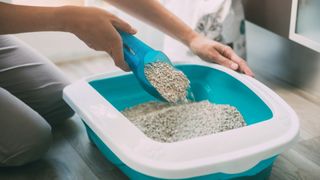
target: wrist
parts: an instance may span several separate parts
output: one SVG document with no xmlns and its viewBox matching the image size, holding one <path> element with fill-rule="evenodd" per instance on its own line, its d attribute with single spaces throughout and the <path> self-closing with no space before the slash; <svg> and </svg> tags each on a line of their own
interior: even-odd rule
<svg viewBox="0 0 320 180">
<path fill-rule="evenodd" d="M 74 28 L 74 20 L 72 20 L 73 14 L 75 7 L 71 6 L 60 6 L 62 7 L 58 7 L 55 9 L 54 16 L 55 22 L 59 31 L 68 32 L 72 32 Z"/>
<path fill-rule="evenodd" d="M 184 34 L 184 39 L 182 41 L 186 46 L 190 47 L 193 40 L 197 38 L 199 35 L 198 33 L 192 30 L 191 29 L 188 33 L 187 32 L 185 36 Z"/>
</svg>

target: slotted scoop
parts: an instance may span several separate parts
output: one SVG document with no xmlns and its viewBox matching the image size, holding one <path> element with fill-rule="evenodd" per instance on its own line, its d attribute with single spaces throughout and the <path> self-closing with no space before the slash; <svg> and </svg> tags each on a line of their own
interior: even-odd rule
<svg viewBox="0 0 320 180">
<path fill-rule="evenodd" d="M 167 101 L 156 89 L 148 80 L 145 75 L 144 68 L 146 64 L 158 62 L 164 62 L 174 67 L 169 59 L 163 52 L 153 49 L 134 36 L 124 32 L 119 32 L 121 36 L 123 43 L 123 48 L 124 56 L 125 60 L 140 83 L 146 92 L 159 99 L 163 101 Z M 190 86 L 187 90 L 187 99 L 194 101 L 193 96 Z"/>
</svg>

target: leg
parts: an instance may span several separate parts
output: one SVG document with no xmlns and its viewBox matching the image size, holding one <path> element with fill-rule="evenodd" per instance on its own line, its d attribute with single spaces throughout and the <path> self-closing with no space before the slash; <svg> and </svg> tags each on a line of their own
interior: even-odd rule
<svg viewBox="0 0 320 180">
<path fill-rule="evenodd" d="M 69 83 L 58 68 L 46 58 L 35 51 L 19 40 L 11 36 L 5 35 L 7 36 L 0 36 L 0 87 L 5 89 L 18 98 L 37 112 L 51 124 L 61 121 L 73 115 L 73 112 L 62 99 L 62 89 Z"/>
<path fill-rule="evenodd" d="M 40 115 L 14 96 L 7 91 L 0 87 L 0 156 L 0 167 L 7 166 L 19 166 L 38 159 L 40 157 L 48 150 L 50 144 L 51 138 L 51 127 Z"/>
</svg>

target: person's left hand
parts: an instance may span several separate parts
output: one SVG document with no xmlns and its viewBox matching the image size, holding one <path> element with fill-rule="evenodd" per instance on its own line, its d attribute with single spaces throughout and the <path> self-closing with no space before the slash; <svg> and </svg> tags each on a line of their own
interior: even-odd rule
<svg viewBox="0 0 320 180">
<path fill-rule="evenodd" d="M 199 56 L 202 59 L 209 62 L 213 62 L 224 66 L 234 70 L 239 71 L 245 74 L 253 77 L 255 75 L 254 74 L 248 66 L 246 62 L 241 58 L 228 46 L 224 45 L 220 43 L 206 38 L 201 35 L 195 35 L 197 36 L 193 37 L 189 44 L 189 48 L 190 48 L 192 52 Z"/>
</svg>

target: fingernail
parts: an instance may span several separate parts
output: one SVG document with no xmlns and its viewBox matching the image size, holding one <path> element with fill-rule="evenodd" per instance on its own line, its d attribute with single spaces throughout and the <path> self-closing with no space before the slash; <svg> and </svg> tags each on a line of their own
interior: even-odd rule
<svg viewBox="0 0 320 180">
<path fill-rule="evenodd" d="M 239 66 L 237 66 L 239 65 L 234 63 L 230 65 L 232 66 L 230 67 L 234 70 L 237 70 Z"/>
<path fill-rule="evenodd" d="M 255 75 L 252 71 L 247 71 L 246 74 L 252 77 L 256 76 Z"/>
<path fill-rule="evenodd" d="M 131 33 L 135 34 L 136 32 L 137 34 L 137 29 L 136 29 L 132 27 L 131 28 Z"/>
<path fill-rule="evenodd" d="M 249 71 L 245 71 L 244 74 L 249 75 L 247 76 L 255 77 L 255 74 L 253 72 Z"/>
</svg>

